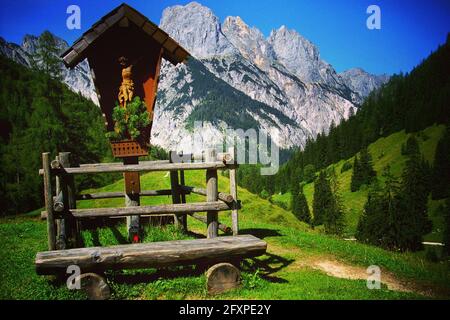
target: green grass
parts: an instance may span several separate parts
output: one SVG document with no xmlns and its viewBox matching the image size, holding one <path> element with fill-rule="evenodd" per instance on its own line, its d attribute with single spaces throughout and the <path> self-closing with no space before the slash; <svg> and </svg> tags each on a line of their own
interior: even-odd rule
<svg viewBox="0 0 450 320">
<path fill-rule="evenodd" d="M 372 161 L 379 180 L 383 182 L 381 175 L 385 167 L 389 165 L 394 176 L 400 177 L 404 168 L 406 157 L 401 154 L 401 146 L 405 143 L 409 136 L 403 130 L 387 137 L 381 138 L 369 145 L 369 151 L 372 157 Z M 345 232 L 346 236 L 353 236 L 356 230 L 357 224 L 367 198 L 368 188 L 364 185 L 359 191 L 353 192 L 350 191 L 351 176 L 353 171 L 352 169 L 342 173 L 341 172 L 342 165 L 347 161 L 353 164 L 354 158 L 352 158 L 333 164 L 338 180 L 341 195 L 343 202 L 347 225 Z M 432 126 L 422 131 L 417 133 L 417 136 L 422 154 L 426 160 L 432 163 L 434 159 L 434 155 L 437 143 L 445 130 L 445 126 L 441 125 L 439 126 Z M 429 207 L 429 212 L 430 218 L 433 222 L 433 232 L 424 238 L 429 241 L 442 241 L 442 232 L 443 220 L 438 211 L 439 202 L 430 200 Z M 277 204 L 281 204 L 283 207 L 290 208 L 290 193 L 272 196 L 272 201 Z M 314 189 L 314 183 L 305 184 L 304 192 L 312 213 L 312 208 Z"/>
<path fill-rule="evenodd" d="M 240 211 L 240 226 L 242 234 L 252 234 L 265 240 L 268 244 L 268 254 L 254 259 L 246 259 L 241 266 L 243 280 L 241 288 L 216 296 L 209 296 L 205 290 L 206 280 L 202 270 L 192 267 L 176 267 L 159 270 L 149 269 L 107 272 L 107 278 L 112 291 L 112 299 L 334 299 L 421 299 L 430 297 L 422 295 L 423 291 L 431 293 L 431 297 L 448 299 L 450 295 L 450 262 L 428 262 L 424 253 L 418 254 L 391 252 L 375 247 L 324 235 L 300 222 L 288 211 L 275 204 L 279 201 L 288 202 L 289 194 L 273 196 L 273 204 L 241 188 L 237 189 L 243 207 Z M 0 237 L 2 244 L 0 255 L 0 299 L 86 299 L 81 292 L 67 290 L 62 280 L 51 277 L 37 276 L 34 269 L 34 258 L 36 253 L 47 249 L 46 223 L 39 219 L 40 209 L 26 214 L 0 219 Z M 400 282 L 411 286 L 413 292 L 392 291 L 383 285 L 381 290 L 367 290 L 365 279 L 355 280 L 334 277 L 314 267 L 314 262 L 332 260 L 364 271 L 369 265 L 379 265 L 383 273 L 391 275 Z M 170 224 L 162 228 L 145 225 L 144 242 L 194 238 L 205 234 L 206 226 L 202 223 L 188 216 L 189 233 L 185 233 Z M 85 246 L 104 246 L 126 243 L 126 232 L 124 224 L 119 223 L 107 227 L 91 228 L 82 232 Z M 402 168 L 402 157 L 393 155 L 407 137 L 404 133 L 399 133 L 374 143 L 370 148 L 375 160 L 384 149 L 383 163 L 392 163 L 398 174 Z M 141 179 L 142 188 L 146 190 L 170 188 L 170 178 L 166 172 L 156 172 L 143 175 Z M 78 201 L 78 208 L 123 206 L 123 199 Z M 186 184 L 205 187 L 204 171 L 186 171 Z M 427 131 L 428 141 L 421 141 L 422 149 L 433 155 L 433 147 L 429 145 L 442 131 L 442 127 L 432 127 Z M 343 191 L 343 198 L 362 209 L 364 191 L 353 193 Z M 172 197 L 143 197 L 141 205 L 170 203 Z M 84 191 L 91 192 L 123 191 L 123 179 L 103 188 Z M 430 202 L 430 216 L 437 225 L 443 223 L 438 210 L 439 202 Z M 343 161 L 336 165 L 342 187 L 349 186 L 349 172 L 339 174 Z M 228 179 L 219 174 L 219 191 L 228 191 Z M 221 222 L 230 225 L 230 212 L 224 212 L 219 214 Z M 429 239 L 439 239 L 443 230 L 435 228 Z M 304 188 L 311 204 L 313 187 L 311 183 Z M 204 201 L 204 196 L 188 195 L 187 201 Z M 356 219 L 359 212 L 356 208 L 354 213 L 347 213 L 348 219 Z M 384 165 L 380 162 L 375 165 L 377 172 Z"/>
<path fill-rule="evenodd" d="M 253 299 L 415 299 L 424 297 L 416 293 L 407 293 L 388 290 L 384 285 L 381 290 L 368 290 L 364 280 L 351 280 L 332 277 L 310 267 L 296 267 L 296 263 L 309 260 L 333 257 L 338 260 L 365 268 L 369 265 L 375 264 L 394 274 L 405 281 L 435 287 L 439 297 L 447 297 L 450 284 L 448 272 L 449 264 L 431 263 L 412 255 L 388 252 L 381 249 L 318 234 L 262 222 L 248 222 L 242 222 L 242 232 L 255 234 L 269 243 L 269 254 L 252 260 L 247 260 L 242 264 L 243 276 L 242 287 L 231 292 L 212 297 L 208 295 L 205 289 L 205 278 L 202 272 L 190 267 L 159 270 L 150 269 L 115 272 L 108 272 L 107 277 L 113 293 L 113 299 Z M 36 218 L 28 217 L 24 219 L 10 219 L 0 225 L 0 234 L 5 246 L 0 255 L 0 289 L 1 299 L 82 299 L 86 298 L 79 292 L 65 290 L 64 283 L 49 277 L 37 276 L 34 271 L 33 261 L 35 253 L 46 249 L 46 224 Z M 156 241 L 188 238 L 192 236 L 181 233 L 172 225 L 165 228 L 148 228 L 145 241 Z M 93 241 L 91 231 L 84 231 L 83 236 L 87 245 L 108 245 L 120 243 L 109 228 L 99 228 L 97 241 Z M 204 230 L 204 225 L 194 220 L 189 220 L 190 229 L 198 233 Z M 119 232 L 125 237 L 124 225 L 118 225 Z"/>
</svg>

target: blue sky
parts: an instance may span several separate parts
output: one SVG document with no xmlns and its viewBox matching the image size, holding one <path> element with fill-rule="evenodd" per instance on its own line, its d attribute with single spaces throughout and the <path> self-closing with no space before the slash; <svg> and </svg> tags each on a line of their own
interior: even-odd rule
<svg viewBox="0 0 450 320">
<path fill-rule="evenodd" d="M 376 74 L 386 73 L 407 72 L 429 55 L 440 44 L 444 43 L 450 28 L 450 0 L 440 0 L 417 1 L 411 0 L 316 0 L 312 1 L 298 0 L 199 0 L 198 2 L 210 8 L 223 21 L 226 16 L 240 16 L 248 25 L 258 27 L 267 37 L 271 30 L 284 25 L 297 31 L 318 46 L 322 58 L 334 66 L 338 72 L 354 67 L 359 67 Z M 49 30 L 71 43 L 92 25 L 95 21 L 124 1 L 109 0 L 0 0 L 0 35 L 8 41 L 20 43 L 25 34 L 39 34 L 45 30 Z M 177 4 L 185 4 L 191 1 L 169 0 L 130 0 L 126 2 L 141 12 L 154 22 L 158 23 L 164 8 Z M 81 7 L 81 30 L 67 30 L 66 25 L 66 8 L 73 3 Z M 377 4 L 381 10 L 381 30 L 369 30 L 366 26 L 367 15 L 366 10 L 370 4 Z"/>
</svg>

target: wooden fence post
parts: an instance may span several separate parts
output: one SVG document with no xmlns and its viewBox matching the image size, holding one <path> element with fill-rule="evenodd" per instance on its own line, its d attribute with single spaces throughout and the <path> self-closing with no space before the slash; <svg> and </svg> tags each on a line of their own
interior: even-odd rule
<svg viewBox="0 0 450 320">
<path fill-rule="evenodd" d="M 65 219 L 63 218 L 59 218 L 57 219 L 56 220 L 56 247 L 58 250 L 62 250 L 66 249 L 66 234 Z M 62 201 L 58 200 L 54 201 L 54 210 L 57 211 L 62 209 L 60 208 L 56 208 L 56 206 L 59 202 L 59 204 L 64 203 L 64 196 L 62 192 L 61 187 L 64 183 L 64 181 L 60 176 L 56 176 L 56 185 L 55 189 L 56 193 L 56 196 L 58 199 L 61 194 L 63 196 Z M 56 156 L 55 160 L 59 162 L 59 156 Z"/>
<path fill-rule="evenodd" d="M 238 208 L 237 198 L 238 200 L 237 192 L 237 188 L 236 173 L 237 163 L 236 165 L 231 168 L 230 167 L 229 173 L 230 189 L 230 193 L 233 197 L 232 212 L 232 228 L 233 234 L 234 236 L 238 235 L 239 231 Z"/>
<path fill-rule="evenodd" d="M 63 197 L 64 206 L 65 210 L 72 209 L 76 209 L 76 195 L 75 184 L 73 175 L 66 174 L 60 178 L 60 186 Z M 65 232 L 66 238 L 70 244 L 71 247 L 78 247 L 82 246 L 81 240 L 80 227 L 80 222 L 68 215 L 64 222 Z M 70 168 L 70 152 L 59 152 L 59 161 L 63 168 Z"/>
<path fill-rule="evenodd" d="M 173 204 L 177 204 L 181 203 L 182 198 L 181 197 L 181 190 L 179 182 L 178 170 L 174 171 L 170 171 L 171 188 L 172 194 L 172 200 Z M 186 216 L 184 215 L 174 215 L 174 221 L 176 225 L 186 230 Z M 178 157 L 176 153 L 176 151 L 170 151 L 169 158 L 171 163 L 173 163 L 173 159 L 177 159 Z"/>
<path fill-rule="evenodd" d="M 213 202 L 218 200 L 218 184 L 217 169 L 208 169 L 206 173 L 206 184 L 207 198 L 207 202 Z M 207 211 L 207 238 L 214 238 L 218 236 L 218 211 Z M 215 149 L 207 150 L 206 158 L 206 162 L 210 162 L 215 161 L 216 157 Z"/>
<path fill-rule="evenodd" d="M 127 207 L 140 206 L 140 179 L 139 172 L 124 172 L 125 188 L 125 206 Z M 140 239 L 140 215 L 133 215 L 126 218 L 127 223 L 127 227 L 128 237 L 131 242 L 138 242 Z M 139 163 L 138 157 L 127 157 L 123 159 L 124 165 L 133 165 Z"/>
<path fill-rule="evenodd" d="M 181 198 L 181 203 L 186 203 L 186 194 L 181 187 L 184 186 L 185 186 L 185 179 L 184 170 L 180 170 L 180 180 L 179 187 Z M 183 230 L 186 231 L 187 231 L 187 214 L 183 214 L 185 215 L 179 216 L 182 218 L 182 222 Z"/>
<path fill-rule="evenodd" d="M 56 249 L 56 233 L 55 222 L 53 214 L 53 200 L 52 187 L 51 185 L 52 181 L 49 154 L 48 152 L 42 154 L 42 162 L 44 174 L 44 190 L 45 204 L 47 212 L 47 226 L 48 244 L 48 248 L 50 251 Z"/>
</svg>

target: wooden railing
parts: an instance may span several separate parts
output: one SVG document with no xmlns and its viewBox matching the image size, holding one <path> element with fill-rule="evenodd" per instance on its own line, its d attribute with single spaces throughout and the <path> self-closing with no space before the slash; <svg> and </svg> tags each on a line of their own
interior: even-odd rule
<svg viewBox="0 0 450 320">
<path fill-rule="evenodd" d="M 52 162 L 49 153 L 42 153 L 42 168 L 39 173 L 44 179 L 45 211 L 42 212 L 42 217 L 47 219 L 48 243 L 49 250 L 62 249 L 80 246 L 80 219 L 103 217 L 109 218 L 163 215 L 173 215 L 175 223 L 187 231 L 187 215 L 207 224 L 207 238 L 217 237 L 219 229 L 225 232 L 233 231 L 233 235 L 238 235 L 238 215 L 239 203 L 237 197 L 236 172 L 237 165 L 234 161 L 234 155 L 230 153 L 215 154 L 214 150 L 210 150 L 203 156 L 183 155 L 183 162 L 174 162 L 169 160 L 157 161 L 142 161 L 137 164 L 111 163 L 83 164 L 72 168 L 69 161 L 69 153 L 65 152 L 59 154 Z M 89 174 L 123 172 L 151 172 L 154 171 L 170 171 L 171 189 L 139 191 L 136 195 L 125 192 L 110 192 L 77 194 L 74 185 L 74 174 Z M 104 208 L 76 209 L 76 200 L 104 199 L 125 197 L 127 206 L 119 208 Z M 206 188 L 185 186 L 184 170 L 206 170 Z M 145 206 L 139 206 L 139 197 L 144 196 L 163 196 L 172 195 L 172 204 Z M 229 169 L 230 193 L 219 192 L 217 170 Z M 226 210 L 232 210 L 232 228 L 218 222 L 218 212 Z M 206 197 L 206 202 L 185 203 L 187 194 L 198 194 Z M 199 212 L 207 212 L 206 217 L 196 214 Z M 175 154 L 171 153 L 170 158 L 174 159 Z M 53 179 L 56 183 L 54 189 L 52 185 Z M 128 205 L 132 197 L 133 204 Z"/>
</svg>

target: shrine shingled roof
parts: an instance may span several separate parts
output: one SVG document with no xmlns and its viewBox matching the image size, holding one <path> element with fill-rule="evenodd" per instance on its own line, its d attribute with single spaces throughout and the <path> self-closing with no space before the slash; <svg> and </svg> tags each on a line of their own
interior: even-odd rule
<svg viewBox="0 0 450 320">
<path fill-rule="evenodd" d="M 72 68 L 87 57 L 86 53 L 89 46 L 95 42 L 99 37 L 113 26 L 123 21 L 123 18 L 127 18 L 129 22 L 133 23 L 145 33 L 151 37 L 161 45 L 163 49 L 163 57 L 175 65 L 185 61 L 190 55 L 187 51 L 165 32 L 138 11 L 123 3 L 102 18 L 97 22 L 78 39 L 74 43 L 71 47 L 66 50 L 61 56 L 66 66 Z"/>
</svg>

